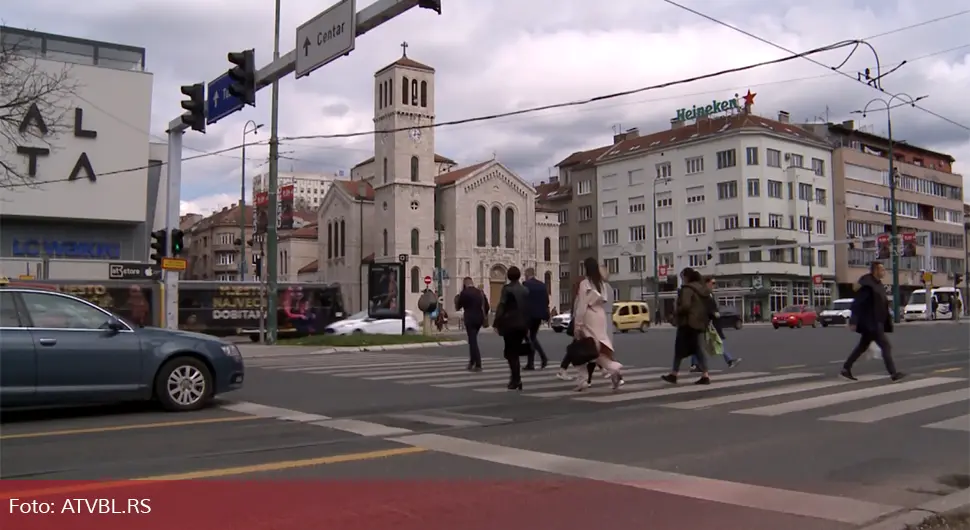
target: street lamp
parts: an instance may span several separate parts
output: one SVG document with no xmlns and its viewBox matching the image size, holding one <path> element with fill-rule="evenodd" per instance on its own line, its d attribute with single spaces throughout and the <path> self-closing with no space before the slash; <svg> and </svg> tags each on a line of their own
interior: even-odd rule
<svg viewBox="0 0 970 530">
<path fill-rule="evenodd" d="M 660 316 L 660 297 L 659 274 L 659 261 L 657 224 L 657 187 L 658 183 L 669 184 L 671 177 L 655 178 L 653 184 L 652 205 L 653 235 L 652 239 L 653 247 L 653 264 L 654 310 L 656 315 Z M 641 290 L 642 288 L 642 279 L 641 281 Z"/>
<path fill-rule="evenodd" d="M 247 268 L 245 246 L 246 248 L 246 195 L 245 190 L 246 148 L 246 135 L 249 133 L 257 134 L 258 129 L 262 127 L 262 124 L 256 124 L 253 120 L 249 120 L 244 124 L 242 136 L 241 190 L 240 201 L 240 258 L 239 269 L 240 281 L 245 281 Z"/>
<path fill-rule="evenodd" d="M 862 110 L 853 111 L 852 114 L 860 114 L 865 118 L 871 104 L 878 103 L 884 105 L 887 115 L 888 146 L 890 203 L 891 223 L 891 236 L 890 241 L 893 246 L 892 259 L 892 287 L 894 320 L 897 324 L 901 321 L 900 306 L 899 252 L 897 247 L 898 241 L 898 229 L 897 208 L 895 195 L 896 191 L 896 171 L 894 165 L 893 142 L 891 117 L 892 103 L 898 98 L 905 104 L 915 107 L 916 102 L 929 97 L 926 95 L 915 98 L 905 93 L 894 95 L 887 100 L 880 98 L 876 98 L 868 102 Z"/>
<path fill-rule="evenodd" d="M 645 266 L 645 259 L 644 263 L 637 265 L 637 271 L 639 274 L 639 291 L 640 301 L 644 301 L 644 295 L 643 270 Z M 628 251 L 624 251 L 619 255 L 626 257 L 632 257 L 636 255 Z M 637 251 L 642 250 L 641 245 L 637 244 Z"/>
<path fill-rule="evenodd" d="M 811 208 L 814 190 L 814 182 L 811 190 L 805 198 L 806 206 L 806 214 L 808 222 L 807 229 L 807 244 L 810 251 L 808 263 L 809 289 L 809 304 L 813 309 L 815 305 L 814 263 L 816 256 L 812 238 L 815 222 L 812 217 Z M 800 183 L 796 169 L 802 169 L 797 166 L 789 166 L 786 170 L 792 174 L 789 180 L 795 183 L 797 188 Z"/>
</svg>

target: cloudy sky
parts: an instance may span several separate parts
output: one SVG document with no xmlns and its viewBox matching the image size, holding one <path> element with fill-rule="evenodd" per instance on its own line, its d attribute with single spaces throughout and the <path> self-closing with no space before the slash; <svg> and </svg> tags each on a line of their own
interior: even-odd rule
<svg viewBox="0 0 970 530">
<path fill-rule="evenodd" d="M 415 8 L 358 39 L 356 51 L 305 78 L 281 81 L 280 137 L 371 131 L 373 72 L 401 56 L 400 42 L 409 42 L 408 56 L 437 68 L 437 121 L 446 121 L 605 94 L 690 77 L 782 57 L 785 52 L 659 0 L 443 0 L 443 15 Z M 909 62 L 882 82 L 886 91 L 928 97 L 919 105 L 953 122 L 916 108 L 902 107 L 892 113 L 895 138 L 952 154 L 961 173 L 970 177 L 970 59 L 969 12 L 898 32 L 901 28 L 968 10 L 966 0 L 683 0 L 683 4 L 792 50 L 802 51 L 847 39 L 870 38 L 884 67 Z M 795 121 L 838 121 L 853 118 L 876 134 L 886 133 L 886 112 L 872 111 L 864 118 L 850 113 L 881 94 L 817 64 L 800 60 L 588 105 L 439 129 L 436 151 L 465 165 L 496 156 L 527 180 L 538 181 L 548 176 L 551 166 L 573 151 L 608 144 L 615 125 L 648 132 L 667 127 L 677 108 L 750 90 L 757 93 L 755 112 L 770 117 L 786 109 Z M 154 74 L 153 135 L 162 138 L 166 123 L 179 113 L 179 85 L 212 79 L 227 70 L 226 52 L 255 47 L 259 66 L 272 60 L 273 2 L 269 0 L 38 0 L 6 4 L 2 21 L 9 26 L 146 47 L 148 69 Z M 183 164 L 183 211 L 207 211 L 238 200 L 241 159 L 237 151 Z M 334 172 L 347 169 L 373 154 L 373 137 L 365 135 L 356 138 L 284 140 L 280 170 Z M 269 121 L 270 90 L 260 91 L 256 109 L 249 108 L 210 127 L 207 134 L 186 134 L 186 155 L 239 145 L 244 122 L 250 118 L 267 125 L 256 139 L 266 140 Z M 282 0 L 282 53 L 294 48 L 296 27 L 331 3 Z M 841 70 L 851 75 L 876 63 L 871 51 L 859 49 Z M 248 171 L 266 171 L 267 150 L 262 146 L 249 149 Z M 813 56 L 831 66 L 844 62 L 849 49 Z M 373 2 L 358 0 L 358 10 Z"/>
</svg>

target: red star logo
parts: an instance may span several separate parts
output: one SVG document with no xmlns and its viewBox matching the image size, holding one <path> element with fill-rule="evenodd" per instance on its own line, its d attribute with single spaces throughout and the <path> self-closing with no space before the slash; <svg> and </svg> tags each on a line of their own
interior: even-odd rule
<svg viewBox="0 0 970 530">
<path fill-rule="evenodd" d="M 754 99 L 757 94 L 756 93 L 752 93 L 749 88 L 746 95 L 743 98 L 745 102 L 745 107 L 749 107 L 753 105 Z"/>
</svg>

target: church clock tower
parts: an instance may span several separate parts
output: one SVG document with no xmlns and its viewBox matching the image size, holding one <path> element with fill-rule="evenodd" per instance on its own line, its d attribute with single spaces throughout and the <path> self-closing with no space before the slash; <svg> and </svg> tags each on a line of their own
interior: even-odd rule
<svg viewBox="0 0 970 530">
<path fill-rule="evenodd" d="M 434 122 L 434 69 L 407 57 L 407 42 L 401 44 L 403 57 L 375 73 L 374 137 L 375 177 L 372 182 L 375 190 L 375 218 L 372 224 L 365 221 L 365 227 L 371 226 L 375 233 L 375 258 L 379 261 L 397 261 L 399 254 L 409 255 L 404 277 L 405 309 L 417 312 L 417 301 L 424 288 L 423 277 L 433 276 L 435 231 L 434 223 L 435 197 L 434 129 L 430 127 Z"/>
</svg>

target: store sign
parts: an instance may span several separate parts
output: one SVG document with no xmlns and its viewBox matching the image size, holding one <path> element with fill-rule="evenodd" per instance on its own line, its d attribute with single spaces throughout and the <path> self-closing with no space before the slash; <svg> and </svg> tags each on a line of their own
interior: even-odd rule
<svg viewBox="0 0 970 530">
<path fill-rule="evenodd" d="M 681 122 L 692 120 L 731 111 L 735 111 L 752 106 L 755 95 L 749 90 L 746 95 L 735 94 L 734 98 L 729 100 L 713 100 L 708 104 L 694 105 L 689 108 L 682 108 L 677 111 L 676 120 Z"/>
<path fill-rule="evenodd" d="M 19 133 L 24 136 L 33 135 L 44 138 L 57 132 L 51 131 L 49 125 L 45 121 L 37 103 L 32 103 L 19 123 Z M 86 178 L 92 182 L 96 182 L 96 174 L 87 153 L 82 151 L 78 157 L 69 175 L 52 175 L 50 179 L 64 179 L 71 181 L 81 178 Z M 36 177 L 39 171 L 40 159 L 48 157 L 52 150 L 48 147 L 16 146 L 17 154 L 27 156 L 28 176 Z M 73 137 L 93 140 L 97 138 L 97 131 L 84 129 L 83 120 L 83 110 L 79 108 L 74 108 Z"/>
<path fill-rule="evenodd" d="M 12 250 L 11 254 L 15 257 L 42 257 L 55 258 L 121 260 L 121 243 L 63 240 L 14 239 L 12 243 Z"/>
</svg>

